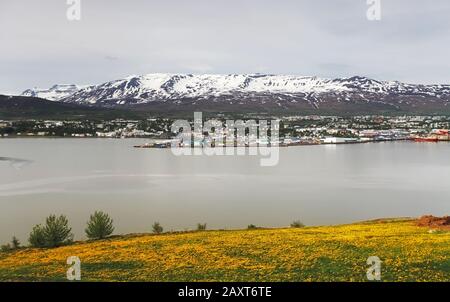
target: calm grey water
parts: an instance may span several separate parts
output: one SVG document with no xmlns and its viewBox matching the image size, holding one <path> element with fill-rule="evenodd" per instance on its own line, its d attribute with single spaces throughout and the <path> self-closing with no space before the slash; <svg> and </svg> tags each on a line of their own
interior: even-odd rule
<svg viewBox="0 0 450 302">
<path fill-rule="evenodd" d="M 442 215 L 450 213 L 450 143 L 435 144 L 406 142 L 329 146 L 312 146 L 281 148 L 279 165 L 272 167 L 259 167 L 259 157 L 251 156 L 214 157 L 174 156 L 169 149 L 134 149 L 132 145 L 141 144 L 146 140 L 86 139 L 0 139 L 0 242 L 5 242 L 14 234 L 24 242 L 33 225 L 40 223 L 51 213 L 67 215 L 77 239 L 84 238 L 83 230 L 90 213 L 96 210 L 106 211 L 115 219 L 116 233 L 149 232 L 153 222 L 158 221 L 168 230 L 193 229 L 198 222 L 206 222 L 209 228 L 242 228 L 250 224 L 269 227 L 284 226 L 297 219 L 309 225 L 348 223 L 360 220 L 384 217 L 415 216 L 426 214 Z"/>
</svg>

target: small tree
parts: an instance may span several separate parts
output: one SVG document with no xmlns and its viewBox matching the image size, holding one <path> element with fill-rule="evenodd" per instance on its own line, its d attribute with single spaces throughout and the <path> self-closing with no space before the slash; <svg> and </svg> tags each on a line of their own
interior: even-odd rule
<svg viewBox="0 0 450 302">
<path fill-rule="evenodd" d="M 103 239 L 112 234 L 114 230 L 113 224 L 113 220 L 109 216 L 109 215 L 105 213 L 100 211 L 96 211 L 93 215 L 90 216 L 90 219 L 87 224 L 87 228 L 85 230 L 86 235 L 90 239 Z"/>
<path fill-rule="evenodd" d="M 29 239 L 31 246 L 36 247 L 55 247 L 71 243 L 73 240 L 73 234 L 71 233 L 71 229 L 68 225 L 68 221 L 66 217 L 62 215 L 58 217 L 55 215 L 51 215 L 46 218 L 46 223 L 44 226 L 40 225 L 35 226 L 30 234 Z"/>
<path fill-rule="evenodd" d="M 303 228 L 305 225 L 299 220 L 295 220 L 297 221 L 292 222 L 290 226 L 293 228 Z"/>
<path fill-rule="evenodd" d="M 4 245 L 1 245 L 0 250 L 3 252 L 7 252 L 11 250 L 12 250 L 12 248 L 10 244 L 8 243 Z"/>
<path fill-rule="evenodd" d="M 29 236 L 29 238 L 28 240 L 31 246 L 34 247 L 45 247 L 46 245 L 45 232 L 43 226 L 39 224 L 39 225 L 34 226 Z"/>
<path fill-rule="evenodd" d="M 163 232 L 163 228 L 160 224 L 159 222 L 155 222 L 152 227 L 153 229 L 153 233 L 158 234 L 162 233 Z"/>
<path fill-rule="evenodd" d="M 257 229 L 257 226 L 253 224 L 249 224 L 251 225 L 248 225 L 247 229 L 252 230 L 253 229 Z"/>
<path fill-rule="evenodd" d="M 50 215 L 46 220 L 46 224 L 44 229 L 46 245 L 49 247 L 55 247 L 71 243 L 73 240 L 73 234 L 71 233 L 71 229 L 68 225 L 68 219 L 62 215 L 58 217 L 55 215 Z"/>
<path fill-rule="evenodd" d="M 202 231 L 206 230 L 207 224 L 205 223 L 202 224 L 200 223 L 197 224 L 197 229 L 198 231 Z"/>
<path fill-rule="evenodd" d="M 13 249 L 17 249 L 20 248 L 20 241 L 14 236 L 13 236 L 11 241 L 11 245 Z"/>
<path fill-rule="evenodd" d="M 4 252 L 14 250 L 20 248 L 20 241 L 14 236 L 13 235 L 11 242 L 1 246 L 0 249 L 0 250 Z"/>
</svg>

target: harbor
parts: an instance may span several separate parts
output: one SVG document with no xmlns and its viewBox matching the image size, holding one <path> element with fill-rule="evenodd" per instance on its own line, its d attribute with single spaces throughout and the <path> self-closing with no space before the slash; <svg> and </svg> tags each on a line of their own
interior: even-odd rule
<svg viewBox="0 0 450 302">
<path fill-rule="evenodd" d="M 374 130 L 363 131 L 356 137 L 335 137 L 311 138 L 290 137 L 280 139 L 274 143 L 269 140 L 263 141 L 254 138 L 250 139 L 247 137 L 232 140 L 227 143 L 217 143 L 214 138 L 207 135 L 202 139 L 196 139 L 186 143 L 181 139 L 176 138 L 169 140 L 151 142 L 140 145 L 135 145 L 134 148 L 158 148 L 182 147 L 203 148 L 208 147 L 212 148 L 221 147 L 258 147 L 262 146 L 267 147 L 273 146 L 284 147 L 304 146 L 313 145 L 330 145 L 353 144 L 385 142 L 404 141 L 410 141 L 420 143 L 429 143 L 450 142 L 450 137 L 449 130 L 440 129 L 436 129 L 425 135 L 405 133 L 404 131 L 372 131 Z M 227 141 L 226 138 L 221 141 Z"/>
</svg>

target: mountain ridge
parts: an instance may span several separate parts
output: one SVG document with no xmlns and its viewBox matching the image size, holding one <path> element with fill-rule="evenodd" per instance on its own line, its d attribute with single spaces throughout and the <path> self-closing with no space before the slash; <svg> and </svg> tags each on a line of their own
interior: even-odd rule
<svg viewBox="0 0 450 302">
<path fill-rule="evenodd" d="M 203 74 L 199 75 L 155 73 L 138 76 L 132 76 L 100 84 L 78 88 L 70 93 L 65 89 L 60 96 L 53 99 L 59 102 L 111 108 L 122 107 L 131 107 L 164 110 L 190 110 L 206 108 L 210 110 L 217 108 L 221 111 L 256 111 L 302 111 L 311 109 L 317 111 L 331 109 L 353 111 L 353 107 L 369 111 L 433 111 L 447 110 L 450 102 L 450 85 L 442 84 L 435 85 L 409 84 L 396 81 L 381 81 L 359 76 L 331 79 L 312 76 L 271 75 L 267 74 Z"/>
<path fill-rule="evenodd" d="M 81 89 L 82 87 L 78 85 L 72 84 L 56 84 L 51 87 L 47 89 L 39 88 L 36 87 L 28 89 L 22 92 L 21 96 L 36 97 L 41 98 L 52 101 L 57 101 L 65 97 L 67 97 Z"/>
</svg>

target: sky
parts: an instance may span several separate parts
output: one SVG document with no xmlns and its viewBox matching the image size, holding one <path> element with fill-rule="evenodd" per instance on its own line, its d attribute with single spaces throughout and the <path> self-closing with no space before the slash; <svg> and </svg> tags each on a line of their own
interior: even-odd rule
<svg viewBox="0 0 450 302">
<path fill-rule="evenodd" d="M 332 78 L 359 75 L 382 80 L 397 80 L 410 83 L 439 84 L 450 84 L 450 0 L 380 0 L 381 13 L 379 22 L 367 19 L 368 0 L 167 0 L 163 1 L 143 0 L 81 0 L 81 17 L 79 21 L 71 21 L 67 19 L 68 0 L 0 0 L 0 94 L 18 94 L 27 88 L 40 87 L 46 88 L 58 83 L 98 84 L 132 75 L 152 73 L 212 73 L 216 74 L 249 73 L 289 74 Z"/>
</svg>

